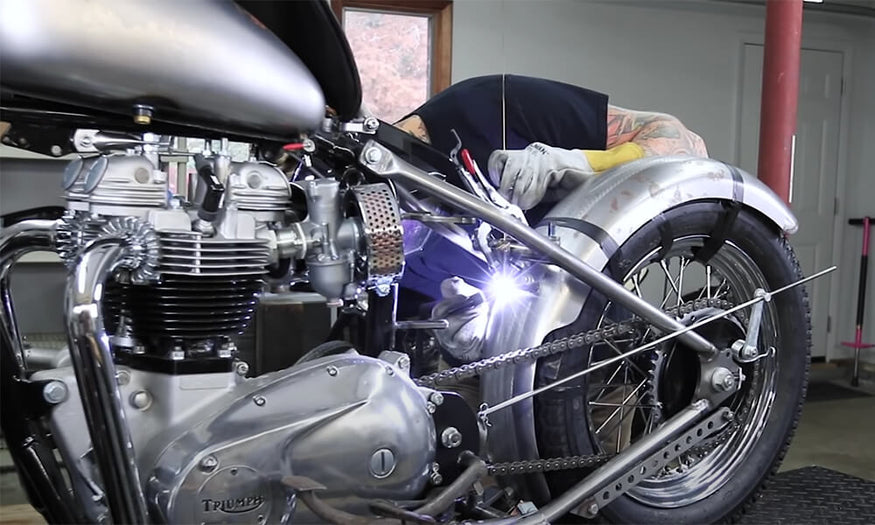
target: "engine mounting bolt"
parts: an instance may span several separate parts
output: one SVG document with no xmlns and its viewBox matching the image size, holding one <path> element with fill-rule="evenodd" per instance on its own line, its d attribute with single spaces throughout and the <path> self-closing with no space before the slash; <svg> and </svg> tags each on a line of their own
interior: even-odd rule
<svg viewBox="0 0 875 525">
<path fill-rule="evenodd" d="M 152 401 L 152 396 L 147 391 L 143 390 L 139 390 L 130 395 L 130 402 L 133 407 L 139 410 L 144 410 L 148 409 L 151 405 Z"/>
<path fill-rule="evenodd" d="M 237 375 L 241 376 L 245 376 L 249 371 L 249 364 L 244 361 L 238 361 L 235 366 L 235 371 Z"/>
<path fill-rule="evenodd" d="M 326 368 L 328 375 L 333 377 L 338 375 L 338 370 L 336 366 L 331 365 Z"/>
<path fill-rule="evenodd" d="M 374 147 L 370 149 L 366 152 L 365 157 L 366 161 L 370 164 L 375 164 L 379 162 L 382 158 L 382 152 L 378 149 Z"/>
<path fill-rule="evenodd" d="M 394 453 L 389 448 L 381 448 L 374 452 L 369 463 L 369 470 L 373 477 L 380 479 L 388 477 L 394 470 L 397 464 Z"/>
<path fill-rule="evenodd" d="M 429 401 L 431 401 L 434 405 L 439 406 L 443 404 L 444 400 L 444 399 L 443 395 L 439 392 L 434 391 L 436 392 L 432 392 L 429 396 Z"/>
<path fill-rule="evenodd" d="M 208 455 L 201 460 L 199 466 L 202 471 L 207 472 L 211 472 L 217 468 L 219 462 L 216 457 L 212 455 Z"/>
<path fill-rule="evenodd" d="M 426 408 L 428 413 L 430 414 L 434 414 L 436 410 L 436 405 L 430 401 L 426 403 Z"/>
<path fill-rule="evenodd" d="M 265 405 L 266 403 L 266 398 L 260 395 L 257 395 L 253 397 L 253 401 L 255 405 L 260 407 Z"/>
<path fill-rule="evenodd" d="M 729 369 L 722 367 L 718 367 L 712 372 L 711 379 L 711 387 L 717 392 L 726 392 L 731 390 L 735 387 L 736 383 L 735 377 Z"/>
<path fill-rule="evenodd" d="M 57 380 L 53 380 L 46 384 L 43 389 L 43 396 L 46 402 L 53 405 L 58 404 L 66 400 L 68 395 L 68 388 L 64 382 Z"/>
<path fill-rule="evenodd" d="M 454 427 L 446 427 L 441 434 L 441 441 L 444 447 L 450 449 L 458 447 L 462 441 L 462 434 Z"/>
</svg>

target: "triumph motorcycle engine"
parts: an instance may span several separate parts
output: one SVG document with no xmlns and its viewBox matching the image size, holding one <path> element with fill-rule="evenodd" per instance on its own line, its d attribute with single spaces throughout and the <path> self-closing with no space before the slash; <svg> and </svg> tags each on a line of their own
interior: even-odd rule
<svg viewBox="0 0 875 525">
<path fill-rule="evenodd" d="M 305 261 L 311 287 L 333 302 L 350 301 L 366 290 L 385 290 L 400 274 L 403 263 L 400 216 L 392 191 L 384 183 L 343 188 L 333 179 L 304 180 L 292 187 L 284 173 L 272 165 L 253 161 L 233 162 L 224 153 L 197 156 L 198 190 L 189 200 L 170 195 L 162 147 L 148 144 L 72 161 L 65 172 L 64 185 L 69 210 L 58 233 L 61 257 L 72 266 L 86 246 L 104 239 L 122 239 L 134 247 L 142 262 L 135 271 L 118 270 L 105 287 L 102 305 L 106 331 L 115 359 L 122 404 L 133 441 L 140 478 L 152 515 L 172 523 L 278 523 L 315 521 L 281 480 L 288 476 L 306 476 L 328 487 L 319 497 L 346 510 L 366 512 L 365 500 L 376 498 L 409 499 L 420 497 L 433 469 L 436 437 L 429 391 L 414 384 L 401 356 L 388 351 L 378 359 L 349 352 L 301 363 L 288 369 L 246 380 L 246 366 L 236 358 L 235 338 L 248 326 L 271 268 L 282 267 L 283 261 Z M 69 394 L 52 409 L 51 426 L 78 493 L 91 519 L 99 522 L 107 511 L 72 367 L 35 372 L 33 380 L 62 381 Z M 106 135 L 91 131 L 87 141 L 77 134 L 78 145 L 113 143 Z M 301 205 L 291 206 L 296 194 L 303 195 Z"/>
</svg>

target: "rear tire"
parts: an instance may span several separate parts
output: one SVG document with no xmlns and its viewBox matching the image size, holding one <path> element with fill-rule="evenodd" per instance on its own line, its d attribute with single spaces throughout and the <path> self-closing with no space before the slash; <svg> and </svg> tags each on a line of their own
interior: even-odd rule
<svg viewBox="0 0 875 525">
<path fill-rule="evenodd" d="M 629 491 L 602 510 L 602 516 L 615 523 L 710 523 L 736 518 L 753 501 L 768 478 L 777 471 L 798 422 L 808 378 L 810 343 L 810 314 L 806 291 L 801 285 L 774 297 L 765 307 L 758 348 L 776 347 L 774 355 L 741 367 L 747 377 L 740 390 L 724 403 L 737 414 L 738 426 L 696 448 L 695 452 Z M 696 262 L 695 256 L 708 252 L 710 238 L 727 215 L 727 207 L 721 202 L 696 202 L 682 205 L 664 213 L 660 220 L 650 222 L 629 238 L 611 259 L 605 271 L 653 304 L 667 308 L 700 297 L 719 297 L 734 305 L 751 298 L 756 287 L 773 290 L 801 279 L 801 271 L 791 247 L 777 229 L 754 211 L 742 209 L 725 233 L 725 241 L 706 262 Z M 692 401 L 690 384 L 698 379 L 697 358 L 681 346 L 665 346 L 620 363 L 617 372 L 610 366 L 535 398 L 536 433 L 541 457 L 617 453 Z M 535 380 L 537 388 L 578 371 L 595 361 L 638 346 L 647 334 L 634 341 L 616 341 L 613 348 L 598 344 L 584 351 L 566 353 L 539 361 Z M 550 335 L 547 340 L 630 317 L 599 294 L 592 293 L 575 323 Z M 746 310 L 702 334 L 724 348 L 744 334 L 750 309 Z M 566 471 L 549 474 L 547 480 L 554 498 L 586 475 L 585 471 Z"/>
</svg>

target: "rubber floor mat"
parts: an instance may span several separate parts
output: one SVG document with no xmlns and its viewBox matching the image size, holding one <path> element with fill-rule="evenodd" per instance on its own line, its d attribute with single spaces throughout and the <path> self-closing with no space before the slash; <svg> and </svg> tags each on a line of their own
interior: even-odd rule
<svg viewBox="0 0 875 525">
<path fill-rule="evenodd" d="M 767 487 L 762 497 L 739 523 L 747 524 L 875 524 L 875 482 L 816 466 L 792 470 L 778 474 Z"/>
</svg>

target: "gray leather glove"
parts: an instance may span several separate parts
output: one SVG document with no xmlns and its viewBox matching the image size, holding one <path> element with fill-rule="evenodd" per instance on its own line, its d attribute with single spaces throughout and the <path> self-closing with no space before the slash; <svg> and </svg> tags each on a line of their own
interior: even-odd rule
<svg viewBox="0 0 875 525">
<path fill-rule="evenodd" d="M 444 349 L 457 360 L 464 362 L 469 362 L 479 359 L 486 333 L 489 306 L 480 290 L 470 285 L 458 276 L 443 280 L 441 284 L 441 293 L 443 298 L 432 308 L 432 319 L 446 319 L 449 324 L 448 328 L 434 331 L 435 337 Z"/>
<path fill-rule="evenodd" d="M 497 150 L 492 153 L 488 162 L 489 177 L 499 188 L 500 193 L 524 210 L 530 209 L 543 200 L 552 201 L 560 199 L 571 190 L 591 179 L 596 175 L 582 150 L 568 150 L 549 146 L 535 141 L 523 150 Z"/>
</svg>

